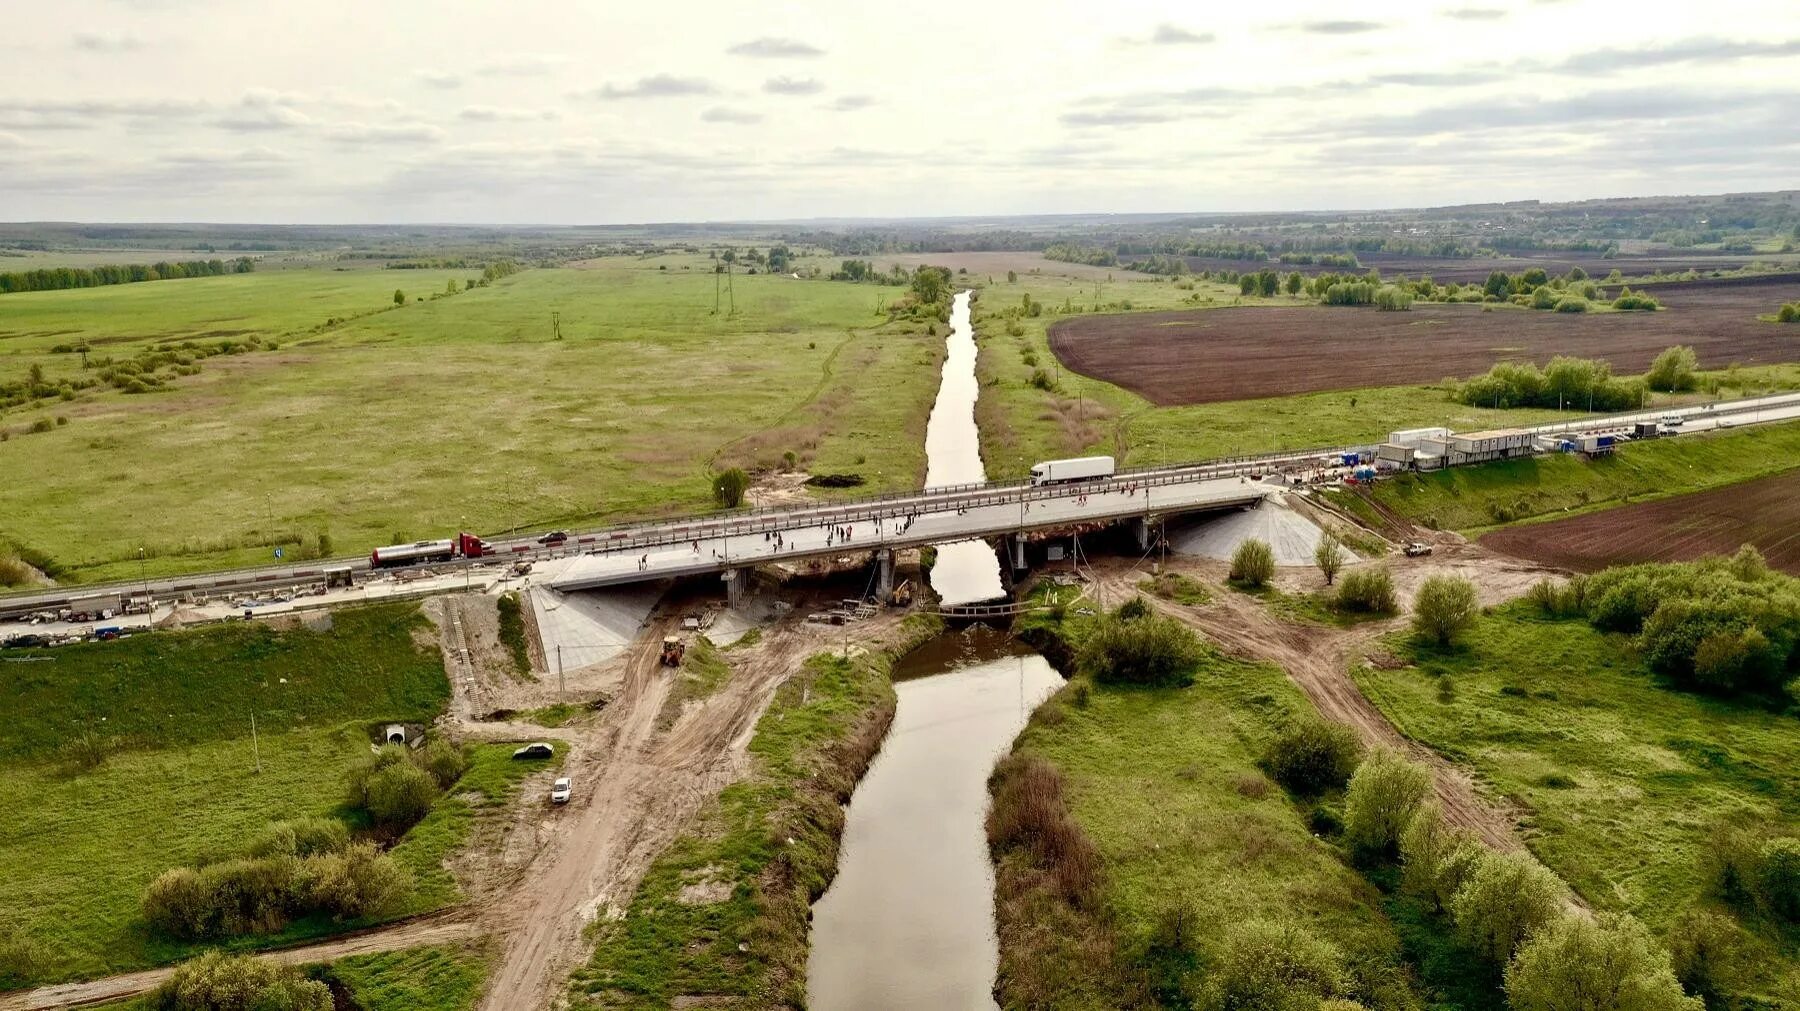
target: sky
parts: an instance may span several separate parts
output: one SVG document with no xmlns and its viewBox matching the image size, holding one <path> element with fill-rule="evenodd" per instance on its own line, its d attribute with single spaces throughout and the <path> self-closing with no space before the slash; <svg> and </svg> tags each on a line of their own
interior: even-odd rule
<svg viewBox="0 0 1800 1011">
<path fill-rule="evenodd" d="M 1245 4 L 1064 0 L 915 4 L 821 2 L 362 0 L 271 4 L 196 0 L 63 0 L 10 5 L 0 53 L 0 220 L 565 224 L 1058 213 L 1348 209 L 1780 189 L 1800 186 L 1800 4 L 1789 0 L 1549 0 Z"/>
</svg>

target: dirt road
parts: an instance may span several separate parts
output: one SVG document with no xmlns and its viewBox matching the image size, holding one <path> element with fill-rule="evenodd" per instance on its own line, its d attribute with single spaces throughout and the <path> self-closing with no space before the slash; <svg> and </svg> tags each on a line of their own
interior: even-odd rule
<svg viewBox="0 0 1800 1011">
<path fill-rule="evenodd" d="M 427 916 L 396 925 L 388 925 L 351 935 L 342 935 L 325 942 L 264 953 L 266 959 L 291 964 L 310 964 L 340 958 L 464 940 L 482 934 L 482 929 L 469 915 L 459 912 Z M 89 981 L 56 985 L 0 996 L 0 1011 L 43 1011 L 83 1007 L 126 999 L 146 992 L 162 983 L 174 971 L 172 966 Z"/>
</svg>

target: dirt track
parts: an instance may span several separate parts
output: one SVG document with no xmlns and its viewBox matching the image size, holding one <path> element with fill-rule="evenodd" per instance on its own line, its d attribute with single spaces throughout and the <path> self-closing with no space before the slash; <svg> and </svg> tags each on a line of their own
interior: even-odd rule
<svg viewBox="0 0 1800 1011">
<path fill-rule="evenodd" d="M 1052 324 L 1048 337 L 1053 352 L 1072 370 L 1125 387 L 1160 405 L 1197 404 L 1341 389 L 1430 382 L 1479 374 L 1501 359 L 1526 359 L 1541 364 L 1557 353 L 1607 359 L 1620 374 L 1644 371 L 1657 353 L 1675 344 L 1693 345 L 1706 369 L 1800 360 L 1800 328 L 1763 322 L 1756 318 L 1800 297 L 1800 273 L 1647 286 L 1668 307 L 1658 312 L 1568 314 L 1506 307 L 1484 312 L 1480 305 L 1417 303 L 1409 312 L 1383 312 L 1370 308 L 1307 306 L 1248 307 L 1072 317 Z"/>
<path fill-rule="evenodd" d="M 1730 554 L 1746 543 L 1755 544 L 1772 567 L 1800 577 L 1800 469 L 1712 490 L 1622 506 L 1560 520 L 1507 527 L 1482 535 L 1479 543 L 1497 552 L 1588 573 L 1616 564 L 1690 560 L 1709 555 Z"/>
</svg>

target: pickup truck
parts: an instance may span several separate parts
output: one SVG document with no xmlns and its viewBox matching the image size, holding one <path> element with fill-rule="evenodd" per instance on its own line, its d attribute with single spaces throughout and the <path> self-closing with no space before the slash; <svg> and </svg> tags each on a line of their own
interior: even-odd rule
<svg viewBox="0 0 1800 1011">
<path fill-rule="evenodd" d="M 1433 549 L 1431 545 L 1424 542 L 1410 542 L 1403 548 L 1404 554 L 1408 557 L 1417 557 L 1430 555 Z"/>
</svg>

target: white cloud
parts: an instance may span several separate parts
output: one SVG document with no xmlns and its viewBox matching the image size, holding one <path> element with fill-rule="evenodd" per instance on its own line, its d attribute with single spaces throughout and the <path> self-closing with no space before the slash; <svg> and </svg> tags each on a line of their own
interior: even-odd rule
<svg viewBox="0 0 1800 1011">
<path fill-rule="evenodd" d="M 764 117 L 759 114 L 739 109 L 724 107 L 712 107 L 703 112 L 701 117 L 705 122 L 740 124 L 752 124 L 761 122 Z"/>
<path fill-rule="evenodd" d="M 609 83 L 585 93 L 588 96 L 607 100 L 699 96 L 716 94 L 718 89 L 710 82 L 700 78 L 686 77 L 664 74 L 657 74 L 637 79 L 634 83 L 624 85 Z"/>
<path fill-rule="evenodd" d="M 460 75 L 448 72 L 428 70 L 417 70 L 414 75 L 423 83 L 431 87 L 441 89 L 454 89 L 462 86 L 464 80 Z"/>
<path fill-rule="evenodd" d="M 833 111 L 845 112 L 863 109 L 877 104 L 877 99 L 868 95 L 856 94 L 841 96 L 827 103 L 826 107 Z"/>
<path fill-rule="evenodd" d="M 137 51 L 143 47 L 143 43 L 131 35 L 109 35 L 86 31 L 76 32 L 72 39 L 72 45 L 76 50 L 94 53 L 113 54 Z"/>
<path fill-rule="evenodd" d="M 816 79 L 781 76 L 764 81 L 763 89 L 766 93 L 793 96 L 801 96 L 817 94 L 824 90 L 824 85 Z"/>
<path fill-rule="evenodd" d="M 347 144 L 433 144 L 444 139 L 446 133 L 442 128 L 428 124 L 371 124 L 353 122 L 333 125 L 325 131 L 332 140 Z"/>
<path fill-rule="evenodd" d="M 733 55 L 763 58 L 811 58 L 825 55 L 823 50 L 804 42 L 787 38 L 763 37 L 731 46 L 726 52 Z"/>
<path fill-rule="evenodd" d="M 468 121 L 486 123 L 548 121 L 557 119 L 558 115 L 555 110 L 543 109 L 506 108 L 482 105 L 470 105 L 461 109 L 458 114 L 458 118 Z"/>
</svg>

